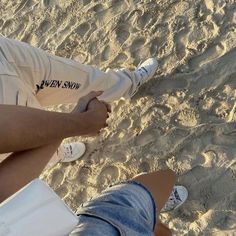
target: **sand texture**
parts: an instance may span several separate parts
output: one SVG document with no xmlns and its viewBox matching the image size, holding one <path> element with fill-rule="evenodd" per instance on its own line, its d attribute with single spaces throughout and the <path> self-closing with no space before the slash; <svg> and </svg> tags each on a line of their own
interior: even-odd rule
<svg viewBox="0 0 236 236">
<path fill-rule="evenodd" d="M 113 113 L 109 121 L 109 126 L 97 137 L 74 138 L 70 140 L 81 140 L 86 143 L 87 151 L 81 160 L 71 164 L 58 164 L 52 169 L 44 173 L 43 177 L 74 211 L 83 202 L 98 194 L 114 181 L 128 179 L 138 173 L 145 171 L 150 172 L 168 167 L 174 170 L 179 176 L 178 182 L 189 189 L 189 198 L 185 205 L 173 213 L 164 214 L 160 217 L 173 231 L 174 235 L 180 236 L 187 235 L 236 235 L 236 83 L 236 4 L 235 0 L 98 0 L 0 0 L 0 33 L 5 36 L 27 42 L 57 55 L 72 58 L 81 62 L 98 66 L 103 69 L 124 67 L 133 68 L 142 60 L 151 56 L 157 57 L 161 65 L 153 80 L 144 85 L 131 101 L 118 101 L 113 106 Z M 68 111 L 73 105 L 60 105 L 58 109 Z"/>
</svg>

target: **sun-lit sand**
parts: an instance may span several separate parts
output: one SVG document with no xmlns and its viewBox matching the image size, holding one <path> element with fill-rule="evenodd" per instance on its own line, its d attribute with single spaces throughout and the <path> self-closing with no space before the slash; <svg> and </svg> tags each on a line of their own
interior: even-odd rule
<svg viewBox="0 0 236 236">
<path fill-rule="evenodd" d="M 81 140 L 86 143 L 87 151 L 81 160 L 71 164 L 58 164 L 42 176 L 74 211 L 83 202 L 98 194 L 114 181 L 128 179 L 138 173 L 145 171 L 150 172 L 168 167 L 174 170 L 179 176 L 178 182 L 189 189 L 189 198 L 185 205 L 173 213 L 161 215 L 161 219 L 172 229 L 175 235 L 236 235 L 236 89 L 236 2 L 232 0 L 122 0 L 75 0 L 0 0 L 0 33 L 5 36 L 27 42 L 57 55 L 72 58 L 81 62 L 94 65 L 103 69 L 125 67 L 132 69 L 141 61 L 151 56 L 157 57 L 161 65 L 153 80 L 145 85 L 131 101 L 120 101 L 113 104 L 113 114 L 109 121 L 109 126 L 97 137 L 74 138 L 70 140 Z M 61 105 L 56 108 L 65 112 L 71 109 L 73 105 Z"/>
</svg>

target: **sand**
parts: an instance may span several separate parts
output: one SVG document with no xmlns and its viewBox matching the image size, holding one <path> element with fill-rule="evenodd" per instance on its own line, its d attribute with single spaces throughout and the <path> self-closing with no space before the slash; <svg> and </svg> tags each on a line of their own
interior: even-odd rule
<svg viewBox="0 0 236 236">
<path fill-rule="evenodd" d="M 133 68 L 142 60 L 151 56 L 157 57 L 161 65 L 153 80 L 142 87 L 136 96 L 130 101 L 120 101 L 113 104 L 113 114 L 109 121 L 109 127 L 96 137 L 73 138 L 69 140 L 80 140 L 86 143 L 87 151 L 81 160 L 71 164 L 60 164 L 41 175 L 74 211 L 83 202 L 98 194 L 114 181 L 128 179 L 138 173 L 145 171 L 149 172 L 169 167 L 179 175 L 178 183 L 186 186 L 189 191 L 189 198 L 185 205 L 175 212 L 161 215 L 161 219 L 173 230 L 174 235 L 236 235 L 236 103 L 236 2 L 232 0 L 132 0 L 40 0 L 0 0 L 0 31 L 2 35 L 24 41 L 60 56 L 71 58 L 89 64 L 95 65 L 103 69 L 124 67 Z M 65 112 L 71 109 L 73 105 L 61 105 L 56 108 Z"/>
</svg>

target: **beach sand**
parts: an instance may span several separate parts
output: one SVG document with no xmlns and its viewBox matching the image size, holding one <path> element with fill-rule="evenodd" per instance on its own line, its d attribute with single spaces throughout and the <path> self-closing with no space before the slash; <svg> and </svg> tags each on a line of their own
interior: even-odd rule
<svg viewBox="0 0 236 236">
<path fill-rule="evenodd" d="M 132 69 L 141 61 L 152 56 L 159 58 L 160 66 L 154 79 L 143 86 L 131 101 L 119 101 L 113 104 L 113 113 L 109 120 L 109 126 L 97 137 L 72 138 L 66 141 L 80 140 L 86 143 L 87 151 L 81 160 L 70 164 L 59 164 L 50 170 L 45 172 L 42 177 L 74 211 L 82 203 L 98 194 L 110 184 L 119 180 L 126 180 L 143 171 L 149 172 L 171 167 L 178 175 L 178 183 L 187 187 L 189 191 L 188 201 L 180 209 L 168 214 L 162 214 L 161 218 L 173 231 L 174 235 L 236 235 L 236 89 L 236 2 L 232 0 L 122 0 L 40 0 L 0 0 L 0 34 L 26 42 L 57 55 L 70 58 L 105 69 L 125 67 Z M 68 111 L 74 106 L 70 104 L 53 108 L 63 111 Z"/>
</svg>

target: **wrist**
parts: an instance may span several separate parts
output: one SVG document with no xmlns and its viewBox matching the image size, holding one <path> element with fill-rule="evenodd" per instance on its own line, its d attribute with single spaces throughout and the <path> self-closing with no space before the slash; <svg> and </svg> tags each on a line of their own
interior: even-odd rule
<svg viewBox="0 0 236 236">
<path fill-rule="evenodd" d="M 89 116 L 90 118 L 89 112 L 85 112 L 81 113 L 70 113 L 70 128 L 69 128 L 72 135 L 70 136 L 78 136 L 85 135 L 89 134 L 88 130 L 89 128 L 88 124 L 89 122 Z"/>
</svg>

